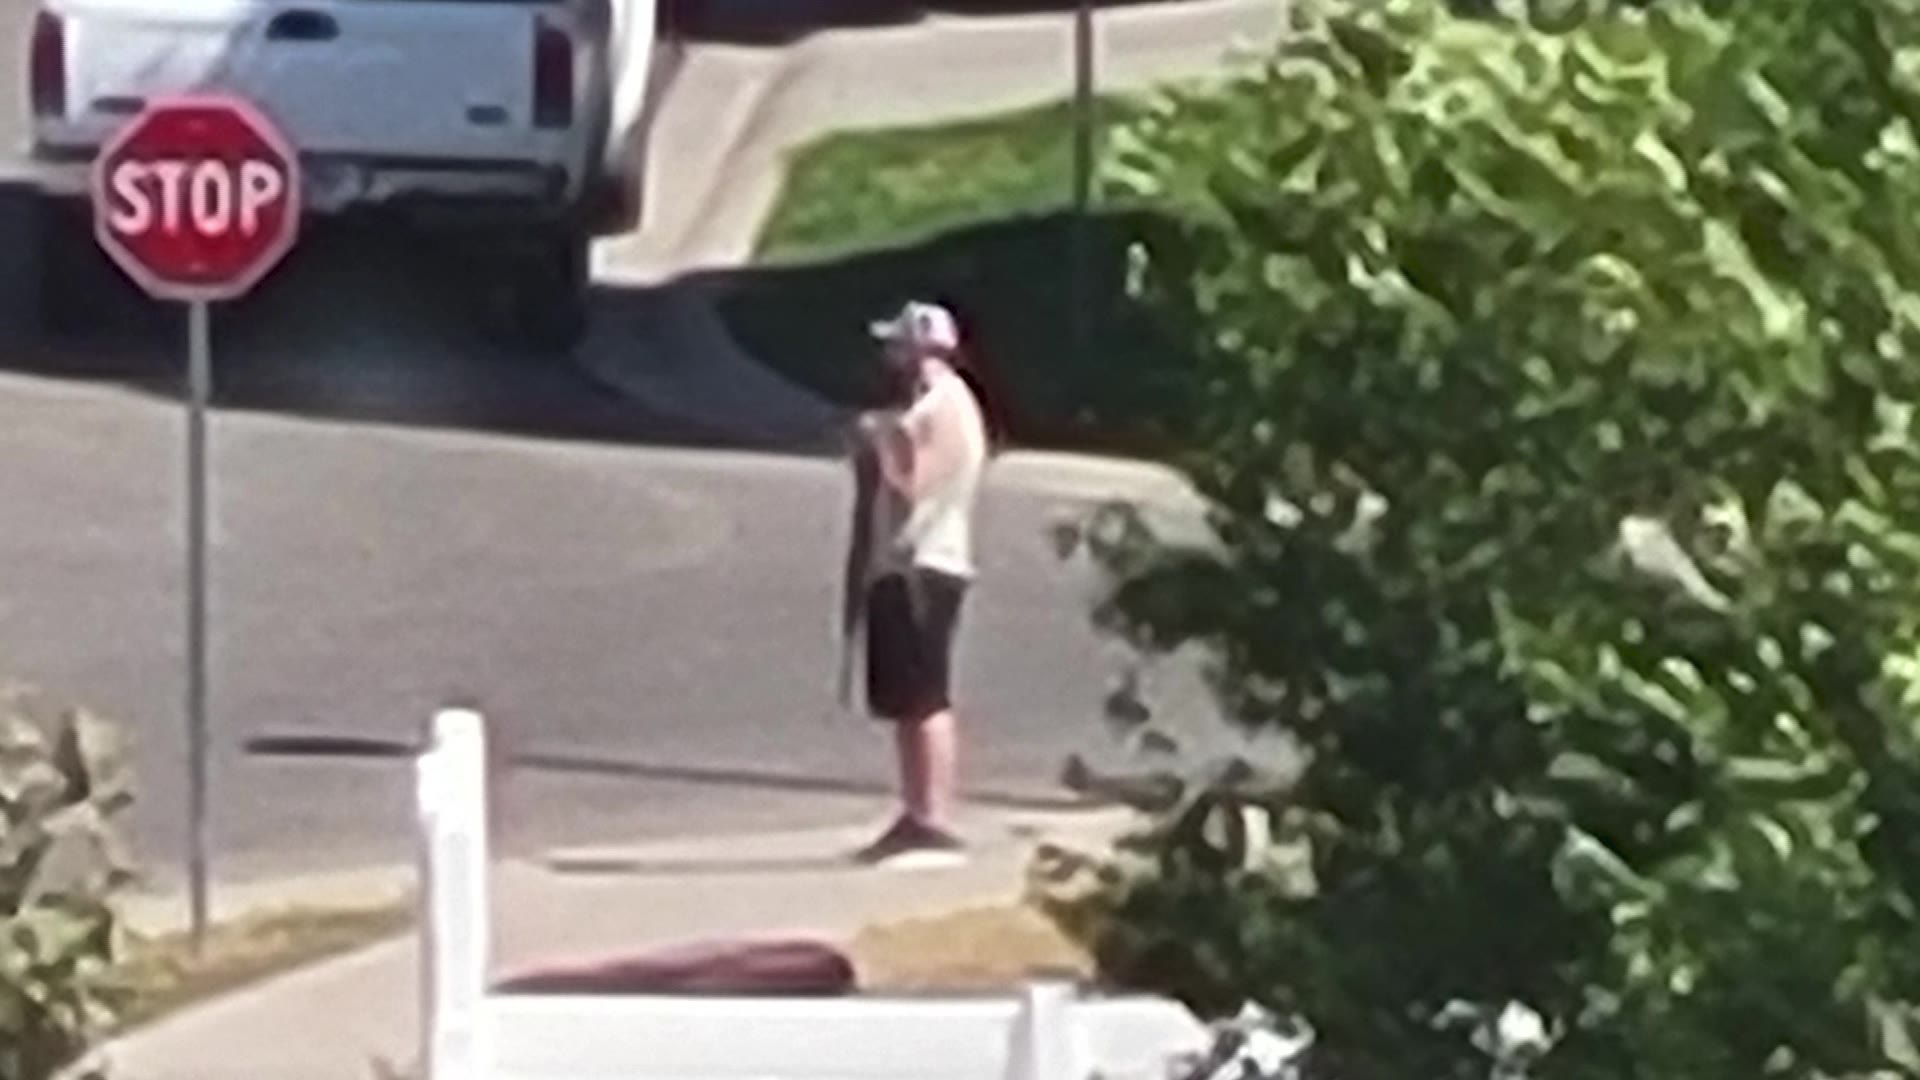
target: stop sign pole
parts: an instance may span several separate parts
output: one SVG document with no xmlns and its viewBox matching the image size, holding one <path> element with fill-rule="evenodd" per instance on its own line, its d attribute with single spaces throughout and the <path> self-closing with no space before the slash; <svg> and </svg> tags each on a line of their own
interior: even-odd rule
<svg viewBox="0 0 1920 1080">
<path fill-rule="evenodd" d="M 301 209 L 299 159 L 273 123 L 247 102 L 225 95 L 193 95 L 153 101 L 102 149 L 91 176 L 95 238 L 117 265 L 154 299 L 187 305 L 188 319 L 187 558 L 187 660 L 185 706 L 189 753 L 188 864 L 192 932 L 196 948 L 203 942 L 208 918 L 207 424 L 212 382 L 210 306 L 246 295 L 287 255 L 297 239 Z"/>
</svg>

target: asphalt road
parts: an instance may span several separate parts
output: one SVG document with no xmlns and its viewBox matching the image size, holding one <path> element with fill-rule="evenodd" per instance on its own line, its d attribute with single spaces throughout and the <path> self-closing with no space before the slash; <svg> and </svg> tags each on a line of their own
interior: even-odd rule
<svg viewBox="0 0 1920 1080">
<path fill-rule="evenodd" d="M 215 322 L 218 415 L 213 425 L 213 828 L 220 876 L 247 878 L 401 859 L 410 855 L 410 774 L 397 760 L 265 760 L 242 752 L 249 736 L 290 731 L 412 740 L 434 708 L 456 699 L 477 701 L 513 746 L 545 755 L 551 768 L 517 773 L 506 794 L 511 843 L 547 844 L 861 820 L 884 808 L 892 767 L 881 732 L 833 703 L 835 579 L 846 493 L 836 462 L 717 450 L 569 367 L 492 345 L 458 302 L 460 267 L 428 248 L 383 237 L 320 232 L 260 294 Z M 120 295 L 102 306 L 101 332 L 86 343 L 0 353 L 0 672 L 124 722 L 133 737 L 141 789 L 133 840 L 161 884 L 171 879 L 184 843 L 182 412 L 177 400 L 184 321 Z M 984 508 L 984 580 L 969 617 L 962 675 L 969 695 L 967 771 L 975 795 L 1060 796 L 1053 782 L 1066 753 L 1108 745 L 1098 714 L 1111 656 L 1086 623 L 1091 576 L 1055 562 L 1044 529 L 1068 500 L 1020 482 L 996 482 Z M 1198 729 L 1211 728 L 1191 677 L 1172 682 L 1177 709 Z M 23 42 L 22 0 L 0 0 L 0 42 Z M 0 51 L 0 95 L 18 86 L 17 56 Z M 615 320 L 633 295 L 606 290 L 598 317 Z M 0 145 L 9 145 L 18 104 L 0 97 Z"/>
<path fill-rule="evenodd" d="M 360 239 L 312 251 L 266 294 L 215 327 L 221 409 L 213 425 L 213 823 L 223 873 L 247 877 L 402 858 L 407 854 L 408 772 L 392 760 L 262 760 L 241 752 L 249 736 L 292 732 L 411 739 L 438 705 L 474 699 L 517 747 L 575 764 L 516 777 L 508 814 L 523 841 L 553 843 L 849 820 L 880 810 L 890 773 L 887 747 L 869 722 L 840 713 L 832 699 L 834 580 L 847 493 L 835 462 L 672 446 L 673 431 L 578 375 L 488 347 L 425 294 L 399 252 L 371 253 Z M 11 526 L 0 533 L 0 667 L 63 700 L 77 701 L 125 722 L 134 734 L 144 797 L 134 823 L 139 850 L 164 865 L 183 844 L 182 411 L 169 394 L 180 356 L 159 344 L 115 343 L 75 371 L 73 355 L 12 357 L 15 374 L 0 375 L 0 491 Z M 1092 580 L 1055 563 L 1044 529 L 1063 500 L 1000 483 L 985 506 L 985 579 L 967 631 L 968 761 L 975 789 L 1049 796 L 1064 754 L 1105 743 L 1097 712 L 1110 665 L 1084 617 Z"/>
</svg>

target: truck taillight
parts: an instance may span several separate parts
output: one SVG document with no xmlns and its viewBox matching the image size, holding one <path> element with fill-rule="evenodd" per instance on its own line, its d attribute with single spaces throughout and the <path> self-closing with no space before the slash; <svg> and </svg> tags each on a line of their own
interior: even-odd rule
<svg viewBox="0 0 1920 1080">
<path fill-rule="evenodd" d="M 574 47 L 571 37 L 561 28 L 542 22 L 537 25 L 534 44 L 534 124 L 543 128 L 562 128 L 572 123 L 574 100 Z"/>
<path fill-rule="evenodd" d="M 33 112 L 36 116 L 63 116 L 66 110 L 66 66 L 64 25 L 59 17 L 47 12 L 40 12 L 36 17 L 31 35 L 30 72 L 30 99 Z"/>
</svg>

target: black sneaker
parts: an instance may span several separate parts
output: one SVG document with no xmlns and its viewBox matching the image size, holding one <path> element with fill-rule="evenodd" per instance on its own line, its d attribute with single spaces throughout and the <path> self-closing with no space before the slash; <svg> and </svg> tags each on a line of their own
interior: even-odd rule
<svg viewBox="0 0 1920 1080">
<path fill-rule="evenodd" d="M 903 816 L 897 820 L 882 836 L 856 854 L 856 861 L 865 865 L 905 868 L 930 868 L 956 866 L 965 862 L 965 846 L 962 840 L 950 831 Z"/>
</svg>

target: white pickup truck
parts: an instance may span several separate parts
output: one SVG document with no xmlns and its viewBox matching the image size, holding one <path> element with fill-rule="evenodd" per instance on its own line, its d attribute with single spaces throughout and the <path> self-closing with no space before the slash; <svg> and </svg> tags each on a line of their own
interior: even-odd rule
<svg viewBox="0 0 1920 1080">
<path fill-rule="evenodd" d="M 88 167 L 105 140 L 153 97 L 214 89 L 247 97 L 276 121 L 301 155 L 307 211 L 318 216 L 387 214 L 406 226 L 450 231 L 486 260 L 489 283 L 529 345 L 570 348 L 584 329 L 588 243 L 636 197 L 625 151 L 611 136 L 616 85 L 649 59 L 654 17 L 651 0 L 41 0 L 28 45 L 32 157 L 56 213 L 43 293 L 56 299 L 65 292 L 59 246 L 92 243 L 66 228 L 84 226 Z M 645 26 L 615 26 L 640 17 Z"/>
</svg>

